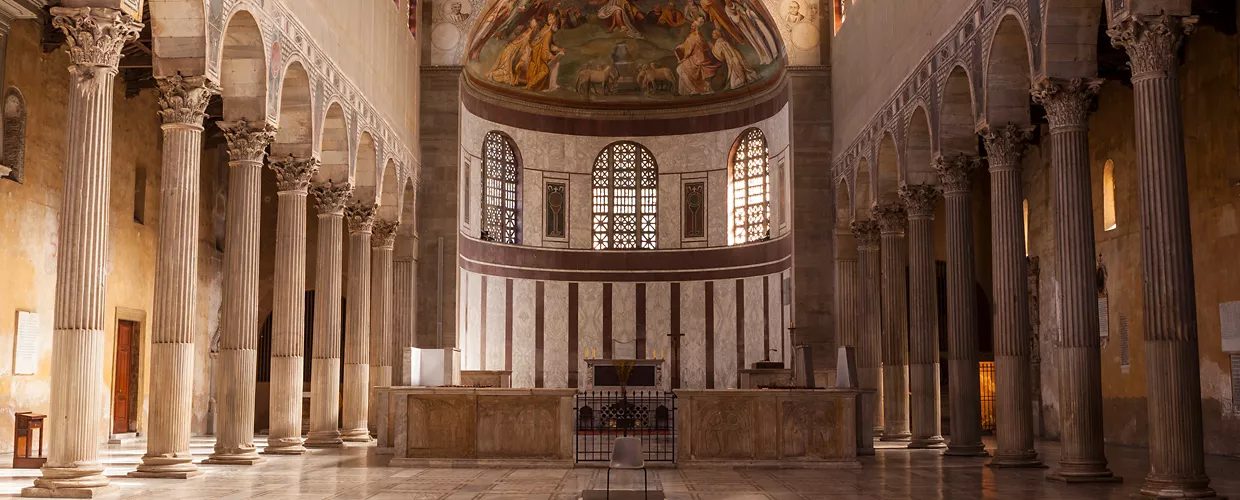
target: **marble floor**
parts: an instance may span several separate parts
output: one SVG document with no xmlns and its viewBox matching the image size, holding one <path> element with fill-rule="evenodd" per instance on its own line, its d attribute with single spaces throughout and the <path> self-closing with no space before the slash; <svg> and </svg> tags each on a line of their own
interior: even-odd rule
<svg viewBox="0 0 1240 500">
<path fill-rule="evenodd" d="M 528 500 L 576 500 L 582 490 L 602 488 L 606 470 L 594 468 L 560 469 L 402 469 L 385 467 L 386 459 L 376 455 L 373 447 L 353 447 L 340 450 L 316 450 L 306 456 L 277 456 L 252 467 L 202 465 L 205 475 L 189 480 L 130 479 L 123 476 L 134 468 L 144 451 L 143 444 L 107 445 L 103 455 L 113 482 L 121 487 L 119 498 L 150 499 L 277 499 Z M 862 458 L 862 469 L 799 470 L 795 469 L 655 469 L 650 475 L 652 489 L 661 488 L 670 500 L 833 499 L 843 500 L 980 499 L 1124 499 L 1139 488 L 1148 466 L 1145 449 L 1108 447 L 1112 470 L 1126 478 L 1121 485 L 1067 485 L 1044 480 L 1045 470 L 992 470 L 983 466 L 984 459 L 943 459 L 937 451 L 894 449 L 883 443 L 876 456 Z M 1208 457 L 1207 469 L 1219 494 L 1240 499 L 1240 459 Z M 0 468 L 0 498 L 19 497 L 21 488 L 30 485 L 38 471 Z M 613 486 L 640 489 L 640 473 L 613 473 Z M 1056 443 L 1039 443 L 1038 448 L 1049 463 L 1054 463 L 1059 451 Z M 210 454 L 212 440 L 201 438 L 193 441 L 193 451 L 199 458 Z M 0 455 L 0 467 L 8 467 L 12 456 Z"/>
</svg>

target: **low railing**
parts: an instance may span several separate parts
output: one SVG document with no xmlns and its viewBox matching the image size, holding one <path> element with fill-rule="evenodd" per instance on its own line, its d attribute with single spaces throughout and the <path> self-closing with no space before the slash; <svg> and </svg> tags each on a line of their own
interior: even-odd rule
<svg viewBox="0 0 1240 500">
<path fill-rule="evenodd" d="M 619 437 L 636 437 L 641 439 L 644 457 L 647 462 L 676 462 L 676 398 L 673 393 L 661 391 L 588 391 L 577 393 L 575 408 L 575 456 L 577 462 L 609 462 L 615 439 Z"/>
</svg>

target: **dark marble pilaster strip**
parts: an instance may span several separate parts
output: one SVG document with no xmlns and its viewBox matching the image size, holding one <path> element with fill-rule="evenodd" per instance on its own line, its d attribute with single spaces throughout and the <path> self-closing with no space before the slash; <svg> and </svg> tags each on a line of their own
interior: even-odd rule
<svg viewBox="0 0 1240 500">
<path fill-rule="evenodd" d="M 714 329 L 714 281 L 707 281 L 705 284 L 705 291 L 704 295 L 705 305 L 704 309 L 705 311 L 705 377 L 706 389 L 715 389 L 714 376 L 715 348 Z"/>
<path fill-rule="evenodd" d="M 736 366 L 739 386 L 739 370 L 745 368 L 745 341 L 746 337 L 745 333 L 745 287 L 744 279 L 736 279 L 736 341 L 737 359 Z"/>
<path fill-rule="evenodd" d="M 680 283 L 674 281 L 670 286 L 671 290 L 670 297 L 671 301 L 670 308 L 670 330 L 669 342 L 672 352 L 671 383 L 671 388 L 676 389 L 681 387 L 680 381 L 681 371 L 681 289 Z"/>
<path fill-rule="evenodd" d="M 541 281 L 537 281 L 535 285 L 535 370 L 535 387 L 538 388 L 544 387 L 545 339 L 544 335 L 545 329 L 545 282 Z"/>
<path fill-rule="evenodd" d="M 770 359 L 770 315 L 770 292 L 769 288 L 770 280 L 770 275 L 763 277 L 763 325 L 764 330 L 763 339 L 763 359 Z"/>
<path fill-rule="evenodd" d="M 512 371 L 513 351 L 513 297 L 514 281 L 511 279 L 507 279 L 505 285 L 506 289 L 505 300 L 505 370 Z"/>
<path fill-rule="evenodd" d="M 646 295 L 647 289 L 645 283 L 636 283 L 635 300 L 636 309 L 635 314 L 636 320 L 635 343 L 635 349 L 636 359 L 646 359 L 646 345 L 647 341 L 646 336 Z"/>
<path fill-rule="evenodd" d="M 602 311 L 602 341 L 603 347 L 602 351 L 604 359 L 611 359 L 614 357 L 613 324 L 613 283 L 604 283 L 603 288 Z"/>
<path fill-rule="evenodd" d="M 579 283 L 569 283 L 568 290 L 568 369 L 568 388 L 578 388 L 578 378 L 579 362 L 578 349 L 579 323 Z"/>
<path fill-rule="evenodd" d="M 480 370 L 487 370 L 487 321 L 488 311 L 487 302 L 488 288 L 487 283 L 488 275 L 480 275 L 480 332 L 479 336 L 480 340 Z"/>
</svg>

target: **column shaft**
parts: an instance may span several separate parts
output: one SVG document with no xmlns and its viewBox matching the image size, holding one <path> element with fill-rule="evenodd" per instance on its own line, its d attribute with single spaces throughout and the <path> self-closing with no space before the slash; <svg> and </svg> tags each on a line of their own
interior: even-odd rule
<svg viewBox="0 0 1240 500">
<path fill-rule="evenodd" d="M 1130 56 L 1133 74 L 1140 210 L 1145 333 L 1145 359 L 1147 374 L 1150 456 L 1150 469 L 1140 493 L 1159 498 L 1216 498 L 1204 469 L 1202 415 L 1192 243 L 1180 92 L 1178 50 L 1184 36 L 1193 32 L 1196 18 L 1162 17 L 1128 18 L 1109 32 L 1114 44 L 1124 47 Z"/>
<path fill-rule="evenodd" d="M 870 415 L 872 420 L 868 424 L 872 426 L 875 433 L 881 433 L 883 429 L 883 400 L 881 302 L 881 272 L 879 230 L 877 223 L 871 220 L 860 220 L 852 223 L 852 229 L 857 241 L 858 250 L 859 298 L 857 306 L 857 346 L 858 382 L 861 389 L 875 391 L 863 398 L 863 403 L 871 406 L 866 414 Z"/>
<path fill-rule="evenodd" d="M 375 223 L 372 236 L 371 291 L 370 325 L 372 329 L 369 348 L 369 406 L 368 424 L 372 432 L 376 432 L 380 413 L 387 410 L 378 407 L 374 391 L 375 387 L 388 387 L 392 385 L 393 323 L 392 311 L 393 307 L 393 246 L 397 222 L 379 219 Z"/>
<path fill-rule="evenodd" d="M 204 111 L 212 96 L 218 93 L 218 87 L 202 78 L 173 77 L 159 79 L 164 135 L 161 176 L 159 250 L 157 255 L 152 329 L 150 398 L 147 428 L 147 452 L 132 477 L 178 478 L 183 479 L 200 475 L 190 453 L 190 434 L 194 372 L 194 345 L 197 298 L 197 276 L 199 209 L 199 182 Z"/>
<path fill-rule="evenodd" d="M 405 363 L 404 356 L 407 348 L 415 347 L 415 297 L 416 261 L 408 258 L 394 260 L 393 268 L 394 324 L 395 335 L 393 357 L 394 373 L 392 383 L 401 386 L 411 386 L 410 371 L 410 366 Z"/>
<path fill-rule="evenodd" d="M 907 225 L 906 212 L 902 203 L 894 202 L 875 208 L 875 216 L 879 223 L 881 232 L 882 272 L 882 362 L 884 417 L 883 441 L 902 441 L 910 439 L 908 375 L 907 282 L 906 278 L 908 255 L 904 234 Z"/>
<path fill-rule="evenodd" d="M 71 58 L 63 191 L 59 220 L 50 410 L 48 421 L 49 442 L 48 459 L 33 487 L 24 488 L 23 496 L 72 496 L 89 497 L 114 491 L 98 459 L 99 425 L 105 407 L 100 395 L 106 391 L 101 378 L 106 337 L 105 308 L 113 103 L 113 85 L 123 44 L 136 38 L 142 25 L 116 9 L 52 7 L 53 25 L 65 32 Z"/>
<path fill-rule="evenodd" d="M 333 185 L 330 180 L 313 188 L 318 214 L 318 229 L 314 332 L 312 349 L 311 406 L 310 430 L 305 445 L 314 448 L 327 448 L 344 446 L 339 430 L 340 414 L 340 396 L 342 308 L 342 260 L 344 232 L 344 206 L 353 191 L 349 184 Z"/>
<path fill-rule="evenodd" d="M 230 165 L 228 201 L 226 211 L 222 329 L 217 371 L 216 398 L 219 410 L 216 414 L 216 441 L 214 453 L 204 463 L 248 465 L 261 461 L 253 442 L 257 356 L 258 292 L 261 195 L 261 173 L 266 147 L 274 136 L 274 128 L 260 122 L 221 122 L 220 127 L 224 130 L 229 142 Z"/>
<path fill-rule="evenodd" d="M 346 326 L 344 358 L 343 416 L 341 429 L 342 439 L 349 442 L 369 442 L 371 438 L 368 426 L 369 366 L 371 251 L 371 240 L 375 209 L 373 205 L 353 205 L 347 210 L 350 228 Z"/>
<path fill-rule="evenodd" d="M 318 159 L 289 158 L 271 161 L 271 168 L 276 172 L 278 180 L 278 206 L 276 236 L 276 256 L 274 273 L 270 394 L 269 407 L 269 438 L 265 453 L 278 454 L 302 454 L 306 452 L 301 435 L 302 429 L 302 395 L 304 391 L 305 295 L 306 218 L 306 204 L 310 180 L 319 168 Z"/>
<path fill-rule="evenodd" d="M 835 276 L 836 284 L 835 303 L 837 342 L 838 346 L 857 347 L 858 343 L 857 311 L 858 301 L 858 254 L 856 242 L 850 228 L 837 228 L 835 235 Z"/>
<path fill-rule="evenodd" d="M 933 214 L 938 198 L 938 190 L 933 185 L 903 187 L 900 192 L 908 211 L 908 266 L 910 306 L 909 366 L 911 397 L 910 413 L 912 439 L 908 448 L 945 448 L 941 434 L 940 380 L 936 278 L 933 231 Z"/>
<path fill-rule="evenodd" d="M 950 456 L 988 456 L 981 439 L 979 352 L 977 325 L 977 305 L 975 289 L 975 262 L 971 188 L 971 176 L 980 164 L 980 158 L 961 155 L 948 159 L 941 158 L 935 163 L 945 192 L 947 227 L 948 276 L 947 283 L 949 395 L 951 409 L 951 439 L 944 454 Z"/>
<path fill-rule="evenodd" d="M 1023 194 L 1021 186 L 1021 158 L 1033 131 L 1009 125 L 989 132 L 985 136 L 990 162 L 993 270 L 994 286 L 994 334 L 996 377 L 997 450 L 988 465 L 995 467 L 1043 467 L 1034 449 L 1030 357 L 1031 341 L 1029 331 L 1027 273 L 1023 223 Z"/>
<path fill-rule="evenodd" d="M 1093 209 L 1087 120 L 1089 103 L 1101 84 L 1099 80 L 1078 80 L 1068 82 L 1045 81 L 1033 90 L 1034 99 L 1044 105 L 1051 126 L 1052 166 L 1055 191 L 1056 240 L 1061 295 L 1060 302 L 1059 390 L 1062 433 L 1059 468 L 1047 478 L 1071 482 L 1107 482 L 1120 480 L 1108 470 L 1104 449 L 1101 374 Z"/>
</svg>

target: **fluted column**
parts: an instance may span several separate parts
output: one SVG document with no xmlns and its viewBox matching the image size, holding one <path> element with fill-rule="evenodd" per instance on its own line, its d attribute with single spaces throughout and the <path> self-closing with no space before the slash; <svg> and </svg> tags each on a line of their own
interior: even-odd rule
<svg viewBox="0 0 1240 500">
<path fill-rule="evenodd" d="M 159 79 L 163 143 L 161 180 L 159 249 L 157 253 L 150 365 L 151 375 L 147 429 L 147 452 L 132 477 L 183 479 L 200 475 L 190 453 L 190 432 L 194 375 L 194 347 L 198 273 L 199 181 L 205 110 L 212 96 L 219 93 L 218 86 L 202 77 L 183 78 L 178 75 Z"/>
<path fill-rule="evenodd" d="M 898 201 L 874 207 L 874 216 L 880 227 L 882 282 L 882 362 L 884 417 L 883 441 L 903 441 L 911 438 L 909 417 L 907 311 L 908 302 L 906 272 L 908 260 L 907 246 L 904 238 L 907 225 L 907 217 L 904 205 Z"/>
<path fill-rule="evenodd" d="M 933 229 L 933 217 L 939 194 L 938 189 L 930 184 L 901 187 L 900 196 L 904 200 L 908 215 L 909 303 L 909 370 L 911 399 L 910 410 L 912 439 L 908 448 L 945 448 L 941 433 L 941 423 L 938 324 Z"/>
<path fill-rule="evenodd" d="M 861 389 L 874 390 L 873 397 L 869 399 L 872 409 L 868 414 L 872 415 L 873 420 L 871 424 L 876 434 L 881 434 L 883 427 L 883 399 L 881 297 L 880 229 L 874 220 L 860 220 L 852 223 L 851 228 L 856 238 L 859 257 L 859 297 L 857 309 L 857 346 L 858 382 Z"/>
<path fill-rule="evenodd" d="M 33 487 L 24 488 L 23 496 L 65 496 L 92 497 L 113 491 L 98 459 L 101 417 L 104 413 L 103 353 L 106 341 L 105 308 L 113 102 L 113 85 L 124 43 L 137 38 L 142 25 L 116 9 L 52 7 L 53 25 L 65 33 L 70 57 L 70 79 L 66 127 L 67 137 L 63 174 L 64 186 L 59 218 L 50 409 L 47 428 L 50 436 L 48 459 Z"/>
<path fill-rule="evenodd" d="M 417 235 L 413 234 L 405 234 L 413 222 L 406 222 L 397 236 L 394 253 L 393 274 L 394 318 L 393 322 L 394 334 L 393 367 L 397 373 L 393 375 L 393 384 L 401 386 L 411 385 L 410 371 L 411 367 L 404 362 L 404 353 L 407 348 L 416 347 L 416 304 Z"/>
<path fill-rule="evenodd" d="M 979 353 L 975 283 L 975 268 L 974 237 L 971 190 L 971 177 L 982 161 L 976 156 L 956 155 L 948 158 L 938 157 L 935 164 L 944 192 L 947 222 L 947 291 L 949 396 L 951 408 L 951 437 L 944 455 L 970 457 L 989 456 L 981 440 L 981 427 Z"/>
<path fill-rule="evenodd" d="M 1021 185 L 1021 160 L 1033 130 L 1009 125 L 986 131 L 984 137 L 990 163 L 994 309 L 993 320 L 995 355 L 997 446 L 989 465 L 993 467 L 1044 467 L 1034 449 L 1030 358 L 1031 340 L 1029 332 L 1027 274 L 1023 222 L 1023 197 Z"/>
<path fill-rule="evenodd" d="M 1092 191 L 1088 134 L 1088 108 L 1102 81 L 1076 79 L 1069 81 L 1049 80 L 1041 82 L 1033 91 L 1034 100 L 1043 105 L 1050 125 L 1056 228 L 1056 243 L 1059 266 L 1060 296 L 1059 396 L 1062 434 L 1059 468 L 1047 478 L 1070 482 L 1111 482 L 1120 480 L 1108 470 L 1104 451 L 1100 347 Z"/>
<path fill-rule="evenodd" d="M 305 446 L 313 448 L 328 448 L 344 446 L 339 429 L 340 412 L 342 263 L 344 214 L 347 201 L 352 196 L 353 188 L 348 183 L 336 184 L 329 180 L 313 187 L 318 217 L 317 265 L 315 295 L 314 335 L 312 349 L 311 404 L 310 427 Z"/>
<path fill-rule="evenodd" d="M 1134 92 L 1141 230 L 1145 346 L 1150 453 L 1150 471 L 1140 492 L 1151 497 L 1211 498 L 1216 496 L 1205 473 L 1195 291 L 1180 90 L 1178 79 L 1178 50 L 1184 36 L 1192 33 L 1197 18 L 1143 17 L 1127 19 L 1108 32 L 1116 46 L 1126 48 L 1131 61 Z"/>
<path fill-rule="evenodd" d="M 369 427 L 377 431 L 378 415 L 383 409 L 377 408 L 374 391 L 374 387 L 387 387 L 392 385 L 393 323 L 393 250 L 398 222 L 381 219 L 375 219 L 371 243 L 372 257 L 370 325 L 371 329 L 369 352 L 369 386 L 368 407 L 376 410 L 368 412 Z"/>
<path fill-rule="evenodd" d="M 302 454 L 306 452 L 301 435 L 303 382 L 304 378 L 305 304 L 306 204 L 311 179 L 318 170 L 320 162 L 317 158 L 289 157 L 271 161 L 269 167 L 277 174 L 278 204 L 275 254 L 280 257 L 275 259 L 273 300 L 269 428 L 269 441 L 263 453 L 276 454 Z"/>
<path fill-rule="evenodd" d="M 369 364 L 371 253 L 371 240 L 375 217 L 375 205 L 359 203 L 349 206 L 346 212 L 349 226 L 349 259 L 344 366 L 343 413 L 341 428 L 342 440 L 350 442 L 369 442 L 371 438 L 368 426 Z"/>
<path fill-rule="evenodd" d="M 857 328 L 858 276 L 858 252 L 855 238 L 850 227 L 837 227 L 835 231 L 835 275 L 836 285 L 835 302 L 837 342 L 839 346 L 857 347 L 858 332 Z"/>
<path fill-rule="evenodd" d="M 274 127 L 262 122 L 219 122 L 229 143 L 230 169 L 226 221 L 221 345 L 219 354 L 216 385 L 218 410 L 216 414 L 216 441 L 214 453 L 203 463 L 249 465 L 262 461 L 253 443 L 258 329 L 258 278 L 261 204 L 260 199 L 261 171 L 268 145 L 274 137 Z"/>
</svg>

